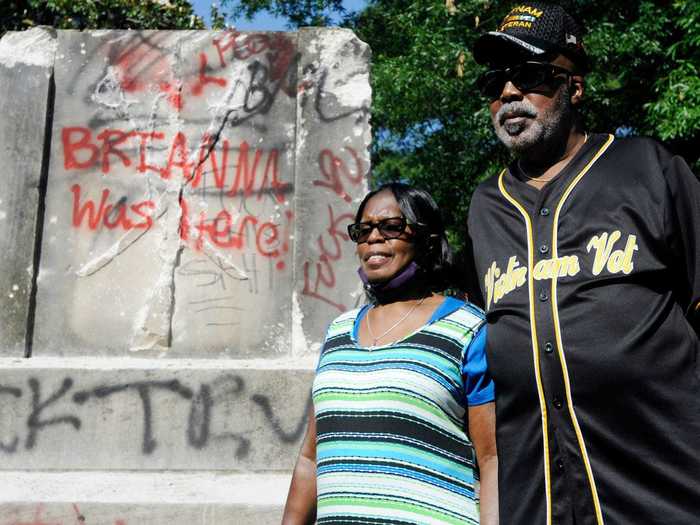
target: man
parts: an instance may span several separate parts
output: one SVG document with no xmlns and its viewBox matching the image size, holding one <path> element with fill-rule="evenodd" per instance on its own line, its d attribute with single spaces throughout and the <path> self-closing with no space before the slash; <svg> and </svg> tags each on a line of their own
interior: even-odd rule
<svg viewBox="0 0 700 525">
<path fill-rule="evenodd" d="M 623 139 L 585 132 L 577 113 L 584 95 L 584 76 L 589 67 L 578 24 L 558 5 L 530 2 L 514 8 L 496 31 L 483 35 L 474 46 L 475 60 L 489 68 L 479 81 L 480 90 L 488 97 L 495 133 L 513 154 L 514 162 L 499 175 L 480 184 L 472 199 L 469 222 L 475 265 L 489 323 L 487 356 L 496 387 L 501 524 L 531 524 L 700 524 L 700 376 L 698 326 L 700 303 L 700 182 L 683 161 L 650 139 Z"/>
</svg>

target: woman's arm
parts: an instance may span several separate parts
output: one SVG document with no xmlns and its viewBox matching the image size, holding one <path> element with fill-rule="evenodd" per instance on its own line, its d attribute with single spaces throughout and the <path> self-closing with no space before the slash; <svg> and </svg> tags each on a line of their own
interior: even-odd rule
<svg viewBox="0 0 700 525">
<path fill-rule="evenodd" d="M 294 470 L 282 520 L 282 525 L 305 525 L 314 523 L 316 515 L 316 421 L 313 406 L 309 409 L 307 431 Z"/>
<path fill-rule="evenodd" d="M 495 426 L 495 402 L 490 402 L 485 404 L 469 407 L 468 411 L 469 429 L 469 434 L 475 449 L 480 472 L 480 525 L 498 525 L 499 519 L 498 494 L 498 459 L 496 447 Z"/>
</svg>

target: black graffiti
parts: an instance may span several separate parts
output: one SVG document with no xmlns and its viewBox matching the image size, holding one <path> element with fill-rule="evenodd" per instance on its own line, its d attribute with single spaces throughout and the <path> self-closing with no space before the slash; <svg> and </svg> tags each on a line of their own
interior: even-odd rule
<svg viewBox="0 0 700 525">
<path fill-rule="evenodd" d="M 144 454 L 150 454 L 157 448 L 157 442 L 153 435 L 152 424 L 153 426 L 153 414 L 151 398 L 151 389 L 160 389 L 179 394 L 183 399 L 191 399 L 193 395 L 192 390 L 184 386 L 177 380 L 170 381 L 148 381 L 129 383 L 113 386 L 104 386 L 98 387 L 91 391 L 84 391 L 78 392 L 73 395 L 74 402 L 78 404 L 84 404 L 91 396 L 99 399 L 106 398 L 114 394 L 130 390 L 137 391 L 142 403 L 143 415 L 143 431 L 142 450 Z"/>
<path fill-rule="evenodd" d="M 32 410 L 27 420 L 27 426 L 29 430 L 25 444 L 26 449 L 32 449 L 36 446 L 37 435 L 39 431 L 47 427 L 60 424 L 67 424 L 72 426 L 78 431 L 81 427 L 81 420 L 72 415 L 65 415 L 43 420 L 41 418 L 41 413 L 51 405 L 55 403 L 60 399 L 71 389 L 74 381 L 70 378 L 65 378 L 58 390 L 51 395 L 47 400 L 41 402 L 41 383 L 35 378 L 30 378 L 28 382 L 32 393 Z"/>
<path fill-rule="evenodd" d="M 302 437 L 306 420 L 304 411 L 288 431 L 284 427 L 289 418 L 281 418 L 276 415 L 272 400 L 266 395 L 249 393 L 244 378 L 234 374 L 225 374 L 210 382 L 201 384 L 195 389 L 176 379 L 135 381 L 122 383 L 104 384 L 85 389 L 74 389 L 74 379 L 66 376 L 47 397 L 42 391 L 42 383 L 37 377 L 30 377 L 27 381 L 30 400 L 28 408 L 29 414 L 25 421 L 27 433 L 23 449 L 30 450 L 38 446 L 40 432 L 48 432 L 54 426 L 67 425 L 79 433 L 83 427 L 83 420 L 75 410 L 90 403 L 101 403 L 116 395 L 137 395 L 140 402 L 142 431 L 140 452 L 147 456 L 155 453 L 160 445 L 154 423 L 163 419 L 163 414 L 157 413 L 158 406 L 153 404 L 153 396 L 157 391 L 174 396 L 175 400 L 190 403 L 186 419 L 183 423 L 187 445 L 196 450 L 204 450 L 214 442 L 230 442 L 233 447 L 232 451 L 235 459 L 243 459 L 250 454 L 253 442 L 245 432 L 230 431 L 233 426 L 247 421 L 235 418 L 231 413 L 247 405 L 262 414 L 263 420 L 275 437 L 285 444 L 295 443 Z M 0 396 L 13 398 L 15 404 L 20 403 L 23 396 L 23 389 L 15 386 L 0 385 Z M 14 454 L 19 452 L 21 439 L 16 433 L 9 442 L 0 442 L 0 453 Z M 215 431 L 215 423 L 219 424 Z"/>
<path fill-rule="evenodd" d="M 19 441 L 19 439 L 16 435 L 9 446 L 1 441 L 0 442 L 0 450 L 5 452 L 12 453 L 16 451 Z M 4 387 L 0 386 L 0 394 L 8 394 L 17 398 L 21 397 L 22 393 L 21 389 L 17 388 L 9 387 Z"/>
<path fill-rule="evenodd" d="M 210 431 L 211 411 L 214 404 L 211 393 L 211 388 L 207 384 L 200 386 L 200 390 L 193 400 L 190 410 L 188 420 L 187 435 L 189 444 L 197 449 L 203 449 L 207 444 L 209 439 Z"/>
<path fill-rule="evenodd" d="M 303 72 L 303 76 L 314 76 L 318 78 L 315 86 L 313 98 L 313 107 L 322 123 L 331 123 L 354 115 L 358 123 L 370 112 L 370 108 L 367 103 L 356 107 L 339 107 L 337 100 L 332 91 L 327 91 L 326 86 L 328 79 L 328 68 L 320 68 L 314 64 L 309 64 L 304 67 Z M 302 95 L 301 106 L 306 106 L 308 98 L 306 94 Z"/>
<path fill-rule="evenodd" d="M 268 422 L 271 426 L 275 434 L 279 437 L 282 442 L 289 443 L 295 442 L 300 438 L 304 431 L 306 424 L 306 420 L 303 418 L 299 420 L 296 427 L 290 432 L 283 430 L 279 420 L 274 413 L 269 400 L 267 397 L 260 395 L 254 395 L 249 399 L 260 407 L 265 415 Z M 311 404 L 311 399 L 308 400 L 307 406 Z"/>
<path fill-rule="evenodd" d="M 267 115 L 275 102 L 283 86 L 283 80 L 274 81 L 270 79 L 270 70 L 267 65 L 257 60 L 253 60 L 247 67 L 249 75 L 246 83 L 238 79 L 230 93 L 230 97 L 240 88 L 244 89 L 243 96 L 243 104 L 242 108 L 236 106 L 228 107 L 222 119 L 218 130 L 211 135 L 216 143 L 225 126 L 238 127 L 257 115 Z M 297 58 L 289 62 L 284 78 L 294 74 L 296 70 Z"/>
</svg>

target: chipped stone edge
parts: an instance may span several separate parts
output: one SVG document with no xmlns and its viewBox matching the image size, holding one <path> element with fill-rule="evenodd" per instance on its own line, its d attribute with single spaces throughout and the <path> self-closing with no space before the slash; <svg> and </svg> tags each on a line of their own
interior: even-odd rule
<svg viewBox="0 0 700 525">
<path fill-rule="evenodd" d="M 53 66 L 58 44 L 55 29 L 41 26 L 26 31 L 18 32 L 9 32 L 0 39 L 0 64 L 8 68 L 12 68 L 19 64 L 28 66 L 49 67 Z"/>
</svg>

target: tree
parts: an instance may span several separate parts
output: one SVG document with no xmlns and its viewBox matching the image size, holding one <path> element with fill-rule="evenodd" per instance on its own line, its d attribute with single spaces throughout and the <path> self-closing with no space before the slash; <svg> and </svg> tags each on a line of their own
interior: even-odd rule
<svg viewBox="0 0 700 525">
<path fill-rule="evenodd" d="M 12 30 L 18 31 L 38 25 L 46 25 L 61 29 L 94 29 L 103 28 L 126 29 L 204 29 L 204 23 L 202 19 L 194 15 L 190 2 L 186 0 L 86 0 L 82 1 L 70 0 L 0 0 L 0 12 L 4 13 L 0 21 L 0 34 Z"/>
</svg>

